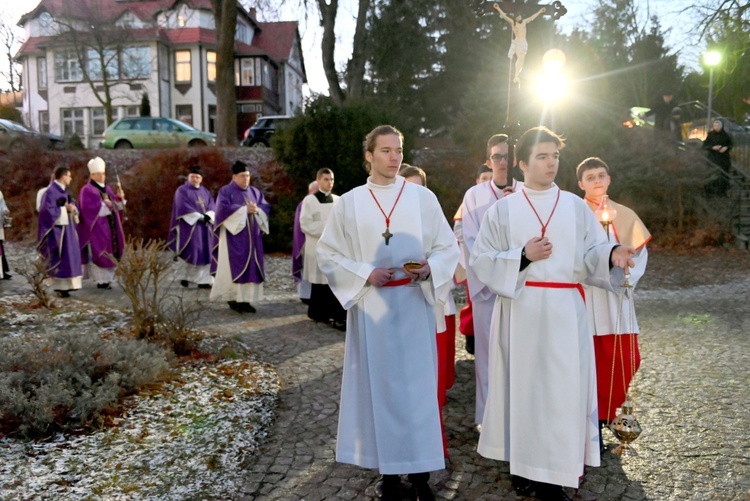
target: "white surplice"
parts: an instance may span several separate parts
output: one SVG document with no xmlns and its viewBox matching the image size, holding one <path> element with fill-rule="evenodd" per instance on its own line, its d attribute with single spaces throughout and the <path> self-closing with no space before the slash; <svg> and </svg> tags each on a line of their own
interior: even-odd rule
<svg viewBox="0 0 750 501">
<path fill-rule="evenodd" d="M 347 327 L 336 455 L 337 461 L 377 469 L 384 475 L 423 472 L 445 468 L 437 394 L 437 370 L 434 303 L 446 303 L 459 256 L 456 240 L 433 193 L 398 176 L 394 184 L 383 186 L 369 182 L 343 195 L 333 209 L 317 247 L 318 263 L 335 295 L 347 312 Z M 401 268 L 406 261 L 428 259 L 431 271 L 430 279 L 415 284 L 392 287 L 374 287 L 366 281 L 376 267 L 397 269 L 393 280 L 405 278 Z M 403 192 L 391 216 L 390 231 L 393 235 L 387 246 L 382 235 L 386 229 L 385 218 L 373 199 L 373 194 L 387 215 L 391 210 L 403 186 Z"/>
<path fill-rule="evenodd" d="M 331 211 L 333 207 L 340 197 L 337 195 L 332 195 L 333 199 L 333 203 L 321 203 L 314 194 L 310 194 L 303 199 L 300 217 L 300 227 L 305 235 L 305 245 L 304 243 L 302 278 L 312 284 L 327 284 L 327 280 L 324 274 L 319 269 L 315 250 L 318 240 L 322 234 Z"/>
<path fill-rule="evenodd" d="M 482 283 L 470 266 L 466 266 L 466 274 L 468 285 L 468 289 L 472 303 L 472 316 L 474 331 L 475 383 L 475 423 L 481 424 L 486 403 L 489 380 L 489 349 L 491 318 L 496 295 Z M 461 250 L 464 261 L 468 263 L 469 257 L 480 228 L 484 216 L 488 209 L 504 196 L 503 191 L 494 184 L 493 179 L 469 188 L 464 197 L 462 207 L 462 224 L 461 228 L 463 241 L 461 245 Z M 523 184 L 519 182 L 516 186 L 517 190 L 522 188 Z"/>
<path fill-rule="evenodd" d="M 593 340 L 581 291 L 575 288 L 555 288 L 549 283 L 580 284 L 584 282 L 614 291 L 622 283 L 623 273 L 619 268 L 609 269 L 610 254 L 614 245 L 608 244 L 602 228 L 583 200 L 554 186 L 548 190 L 536 191 L 527 188 L 502 199 L 487 212 L 471 254 L 470 265 L 474 272 L 497 296 L 492 318 L 490 349 L 490 385 L 478 450 L 485 457 L 509 461 L 511 474 L 547 483 L 577 488 L 584 464 L 597 467 L 600 462 Z M 519 271 L 523 248 L 530 239 L 541 235 L 541 221 L 546 222 L 552 212 L 559 192 L 559 201 L 546 231 L 553 248 L 550 258 L 530 263 L 523 271 Z M 526 281 L 547 283 L 541 286 L 527 286 Z M 527 194 L 539 216 L 535 214 L 522 191 Z"/>
</svg>

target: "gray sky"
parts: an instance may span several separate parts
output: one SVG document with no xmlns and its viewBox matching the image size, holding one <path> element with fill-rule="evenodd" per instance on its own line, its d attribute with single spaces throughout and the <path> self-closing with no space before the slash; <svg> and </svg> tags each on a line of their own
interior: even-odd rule
<svg viewBox="0 0 750 501">
<path fill-rule="evenodd" d="M 644 26 L 649 16 L 654 14 L 659 17 L 663 30 L 668 30 L 667 45 L 673 49 L 680 47 L 680 62 L 690 69 L 698 69 L 701 52 L 704 44 L 690 39 L 695 23 L 689 15 L 679 12 L 686 7 L 693 5 L 693 2 L 682 0 L 637 0 L 641 18 L 639 22 Z M 327 83 L 323 72 L 320 51 L 321 34 L 317 12 L 311 12 L 307 21 L 299 20 L 306 68 L 308 74 L 309 88 L 307 92 L 327 92 Z M 340 0 L 340 6 L 337 31 L 338 35 L 336 54 L 337 60 L 342 67 L 351 49 L 351 39 L 353 35 L 353 22 L 356 11 L 356 0 Z M 569 12 L 559 22 L 564 32 L 568 32 L 577 26 L 585 26 L 590 23 L 592 6 L 596 5 L 596 0 L 561 0 Z M 5 0 L 0 3 L 0 16 L 8 16 L 14 24 L 24 14 L 34 9 L 40 0 Z M 281 11 L 281 20 L 291 20 L 298 17 L 298 10 L 290 6 Z M 4 81 L 0 81 L 0 89 L 8 89 L 8 84 Z M 503 25 L 499 20 L 498 25 Z"/>
</svg>

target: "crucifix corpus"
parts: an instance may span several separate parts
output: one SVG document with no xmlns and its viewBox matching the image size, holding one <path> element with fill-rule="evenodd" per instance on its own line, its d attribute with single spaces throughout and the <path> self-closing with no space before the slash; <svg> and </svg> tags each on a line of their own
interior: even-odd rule
<svg viewBox="0 0 750 501">
<path fill-rule="evenodd" d="M 516 58 L 513 82 L 520 85 L 520 74 L 523 68 L 525 56 L 528 51 L 527 30 L 527 24 L 533 21 L 546 11 L 546 7 L 542 7 L 535 13 L 525 19 L 521 14 L 516 14 L 513 19 L 503 11 L 498 3 L 494 3 L 493 7 L 500 15 L 511 26 L 512 32 L 512 39 L 508 54 L 508 58 L 512 60 L 515 55 Z"/>
</svg>

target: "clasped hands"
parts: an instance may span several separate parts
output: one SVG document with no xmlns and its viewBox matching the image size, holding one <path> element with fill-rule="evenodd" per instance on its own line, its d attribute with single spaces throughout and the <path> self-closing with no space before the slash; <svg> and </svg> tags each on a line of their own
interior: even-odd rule
<svg viewBox="0 0 750 501">
<path fill-rule="evenodd" d="M 246 203 L 247 213 L 250 214 L 256 214 L 258 211 L 258 207 L 256 203 L 252 202 L 248 202 Z"/>
<path fill-rule="evenodd" d="M 399 269 L 395 268 L 375 268 L 368 277 L 367 281 L 372 285 L 380 288 L 393 279 L 395 272 Z M 427 260 L 418 260 L 417 262 L 423 265 L 422 267 L 410 270 L 404 267 L 400 268 L 408 278 L 413 282 L 427 280 L 431 274 L 430 266 Z"/>
</svg>

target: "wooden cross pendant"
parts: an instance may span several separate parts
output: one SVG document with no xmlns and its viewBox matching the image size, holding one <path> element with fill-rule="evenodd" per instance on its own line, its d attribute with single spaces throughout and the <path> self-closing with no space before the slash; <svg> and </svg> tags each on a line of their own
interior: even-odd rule
<svg viewBox="0 0 750 501">
<path fill-rule="evenodd" d="M 389 239 L 394 235 L 392 234 L 391 234 L 388 227 L 387 226 L 386 231 L 381 235 L 384 237 L 386 246 L 387 245 L 389 245 Z"/>
</svg>

